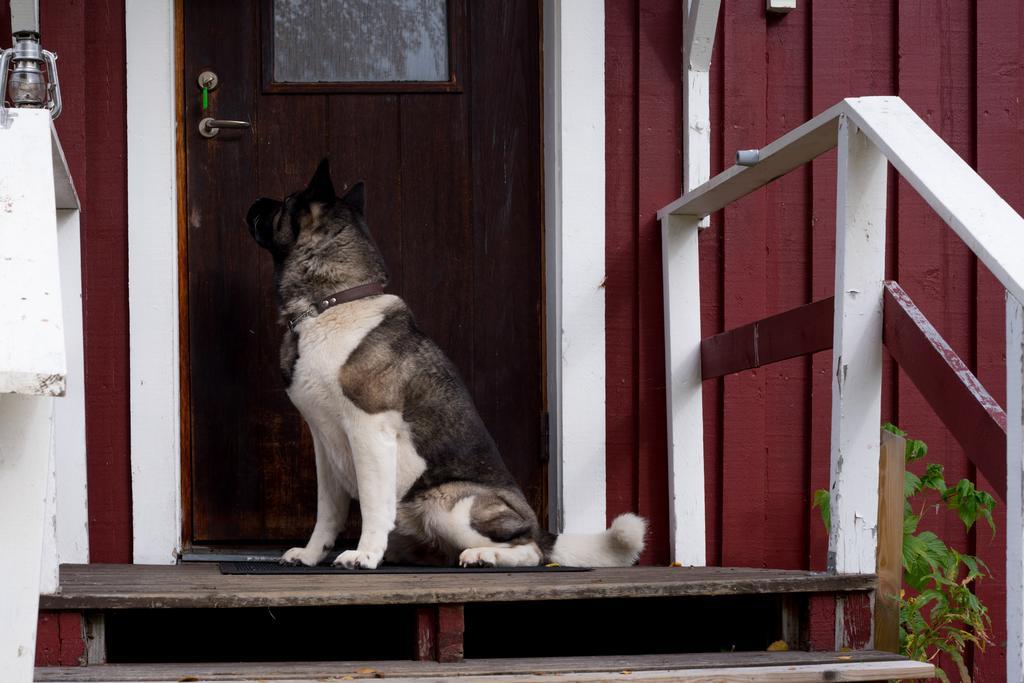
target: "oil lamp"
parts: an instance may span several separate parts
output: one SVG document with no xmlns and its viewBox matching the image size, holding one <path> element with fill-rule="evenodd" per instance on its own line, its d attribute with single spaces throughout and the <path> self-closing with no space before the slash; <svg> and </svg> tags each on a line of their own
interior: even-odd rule
<svg viewBox="0 0 1024 683">
<path fill-rule="evenodd" d="M 56 55 L 46 50 L 41 49 L 38 32 L 33 31 L 18 31 L 13 34 L 13 46 L 0 53 L 0 98 L 12 107 L 45 108 L 49 110 L 53 119 L 57 118 L 61 111 L 61 100 L 56 65 Z"/>
</svg>

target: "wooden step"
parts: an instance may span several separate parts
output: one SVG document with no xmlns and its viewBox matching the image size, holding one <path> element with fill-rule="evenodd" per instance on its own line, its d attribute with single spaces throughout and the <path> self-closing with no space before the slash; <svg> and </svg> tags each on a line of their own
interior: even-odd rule
<svg viewBox="0 0 1024 683">
<path fill-rule="evenodd" d="M 370 572 L 352 575 L 222 575 L 215 564 L 199 563 L 170 566 L 109 564 L 61 565 L 59 592 L 40 597 L 41 610 L 153 608 L 380 605 L 422 605 L 491 602 L 523 602 L 588 599 L 811 593 L 841 593 L 874 590 L 876 583 L 875 575 L 835 575 L 817 572 L 766 569 L 641 567 L 558 573 L 531 573 L 377 574 Z"/>
<path fill-rule="evenodd" d="M 550 681 L 594 683 L 608 681 L 715 681 L 726 683 L 737 681 L 776 681 L 790 683 L 818 681 L 875 681 L 930 678 L 934 673 L 932 665 L 905 659 L 889 653 L 863 651 L 847 653 L 766 652 L 607 657 L 469 660 L 456 664 L 441 664 L 433 662 L 355 662 L 227 664 L 120 664 L 70 668 L 37 668 L 34 681 L 76 683 L 167 683 L 179 681 L 289 681 L 302 683 L 383 678 L 394 682 L 456 680 L 460 683 L 509 683 Z"/>
</svg>

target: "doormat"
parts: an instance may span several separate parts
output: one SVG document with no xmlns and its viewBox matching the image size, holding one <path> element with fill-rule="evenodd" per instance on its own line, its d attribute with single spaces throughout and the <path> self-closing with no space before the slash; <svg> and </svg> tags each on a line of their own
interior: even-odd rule
<svg viewBox="0 0 1024 683">
<path fill-rule="evenodd" d="M 326 565 L 311 567 L 300 565 L 285 565 L 269 562 L 219 562 L 219 569 L 221 574 L 239 575 L 237 574 L 254 575 L 271 574 L 275 575 L 292 574 L 356 574 L 360 575 L 377 574 L 434 574 L 513 573 L 552 572 L 588 572 L 591 568 L 554 566 L 508 567 L 493 567 L 473 568 L 451 567 L 385 566 L 373 570 L 357 569 L 348 569 Z"/>
</svg>

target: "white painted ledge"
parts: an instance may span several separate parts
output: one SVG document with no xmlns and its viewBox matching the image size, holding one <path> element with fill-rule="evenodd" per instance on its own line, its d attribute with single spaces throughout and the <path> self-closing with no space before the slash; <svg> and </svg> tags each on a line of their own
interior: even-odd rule
<svg viewBox="0 0 1024 683">
<path fill-rule="evenodd" d="M 63 334 L 55 210 L 70 203 L 77 209 L 77 202 L 48 112 L 43 110 L 24 110 L 0 109 L 0 159 L 4 160 L 0 175 L 0 295 L 0 365 L 0 392 L 50 396 L 64 395 L 66 366 Z"/>
</svg>

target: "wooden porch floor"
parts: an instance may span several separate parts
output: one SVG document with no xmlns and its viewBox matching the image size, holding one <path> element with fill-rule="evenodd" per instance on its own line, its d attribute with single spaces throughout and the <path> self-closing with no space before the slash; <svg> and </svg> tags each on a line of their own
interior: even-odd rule
<svg viewBox="0 0 1024 683">
<path fill-rule="evenodd" d="M 469 683 L 475 681 L 512 683 L 550 681 L 585 681 L 589 683 L 608 681 L 772 681 L 791 683 L 798 681 L 861 681 L 926 678 L 933 675 L 933 666 L 882 652 L 863 651 L 847 653 L 823 652 L 731 653 L 611 657 L 583 657 L 477 660 L 469 660 L 455 664 L 428 662 L 330 662 L 308 663 L 107 665 L 91 667 L 37 668 L 35 678 L 37 682 L 85 683 L 203 681 L 300 681 L 304 683 L 385 678 L 396 682 L 457 680 Z"/>
<path fill-rule="evenodd" d="M 806 593 L 837 593 L 874 590 L 877 581 L 874 575 L 833 575 L 817 572 L 766 569 L 642 567 L 559 573 L 477 573 L 421 574 L 259 575 L 221 575 L 216 564 L 199 563 L 170 566 L 90 564 L 61 566 L 59 592 L 40 597 L 41 610 L 152 608 L 376 605 L 546 601 L 557 600 Z"/>
</svg>

